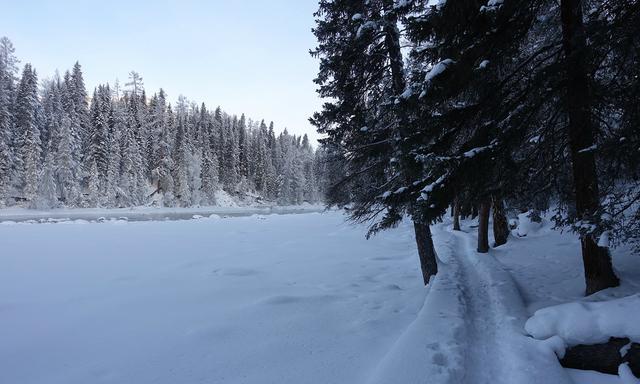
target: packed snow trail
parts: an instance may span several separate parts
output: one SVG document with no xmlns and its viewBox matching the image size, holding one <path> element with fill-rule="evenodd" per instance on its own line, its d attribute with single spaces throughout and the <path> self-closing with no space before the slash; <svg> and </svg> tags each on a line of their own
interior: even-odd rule
<svg viewBox="0 0 640 384">
<path fill-rule="evenodd" d="M 423 307 L 416 319 L 408 328 L 385 357 L 369 382 L 373 384 L 410 383 L 451 384 L 458 383 L 478 384 L 489 383 L 519 384 L 538 383 L 571 384 L 572 380 L 558 362 L 555 351 L 563 349 L 556 339 L 537 341 L 525 335 L 524 326 L 527 316 L 523 301 L 509 272 L 490 254 L 478 254 L 474 248 L 474 236 L 464 232 L 450 231 L 447 224 L 441 224 L 433 227 L 434 238 L 440 262 L 438 275 L 433 278 Z"/>
</svg>

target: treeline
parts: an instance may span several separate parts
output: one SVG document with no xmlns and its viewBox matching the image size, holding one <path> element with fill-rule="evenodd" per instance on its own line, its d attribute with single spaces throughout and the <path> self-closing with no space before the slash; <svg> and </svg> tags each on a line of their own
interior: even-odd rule
<svg viewBox="0 0 640 384">
<path fill-rule="evenodd" d="M 489 216 L 493 210 L 496 246 L 507 240 L 508 230 L 504 210 L 530 211 L 535 220 L 542 211 L 553 209 L 559 227 L 571 226 L 581 237 L 587 294 L 619 284 L 612 265 L 608 247 L 623 243 L 637 243 L 640 236 L 640 5 L 634 0 L 464 0 L 435 2 L 412 0 L 321 0 L 314 32 L 319 44 L 312 54 L 320 59 L 319 94 L 330 99 L 311 120 L 326 137 L 322 144 L 333 160 L 329 203 L 348 206 L 354 220 L 372 221 L 371 232 L 394 226 L 407 214 L 413 219 L 425 281 L 438 270 L 428 225 L 441 220 L 451 206 L 456 217 L 476 211 L 479 216 L 478 251 L 487 253 Z"/>
<path fill-rule="evenodd" d="M 219 108 L 210 111 L 204 104 L 198 106 L 181 96 L 175 106 L 170 105 L 163 89 L 147 98 L 141 76 L 132 71 L 123 91 L 116 82 L 114 88 L 107 84 L 98 86 L 89 99 L 85 88 L 81 66 L 77 63 L 61 78 L 57 75 L 39 85 L 35 69 L 29 64 L 25 64 L 20 76 L 12 42 L 3 37 L 0 41 L 0 206 L 20 205 L 33 208 L 70 207 L 124 207 L 148 204 L 152 201 L 167 206 L 214 205 L 216 191 L 223 189 L 236 196 L 248 195 L 280 204 L 295 204 L 318 201 L 321 197 L 322 151 L 315 152 L 306 135 L 300 137 L 284 132 L 276 136 L 273 125 L 227 114 Z"/>
</svg>

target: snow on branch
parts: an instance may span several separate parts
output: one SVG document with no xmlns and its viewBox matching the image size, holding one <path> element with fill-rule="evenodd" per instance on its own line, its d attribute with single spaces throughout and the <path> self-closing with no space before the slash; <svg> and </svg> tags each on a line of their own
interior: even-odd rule
<svg viewBox="0 0 640 384">
<path fill-rule="evenodd" d="M 428 199 L 429 195 L 434 189 L 439 187 L 443 184 L 446 179 L 448 175 L 449 174 L 445 174 L 441 176 L 433 183 L 427 185 L 420 191 L 421 195 L 422 196 L 418 197 L 417 201 L 423 201 Z"/>
<path fill-rule="evenodd" d="M 450 66 L 456 63 L 454 60 L 450 59 L 446 59 L 442 61 L 433 66 L 427 73 L 424 80 L 425 82 L 430 83 L 433 79 L 441 74 Z"/>
</svg>

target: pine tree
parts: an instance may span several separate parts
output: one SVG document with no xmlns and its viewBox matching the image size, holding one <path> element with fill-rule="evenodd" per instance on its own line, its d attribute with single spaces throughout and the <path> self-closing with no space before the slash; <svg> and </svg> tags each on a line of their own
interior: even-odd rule
<svg viewBox="0 0 640 384">
<path fill-rule="evenodd" d="M 72 141 L 76 139 L 72 133 L 72 119 L 68 116 L 64 116 L 61 126 L 59 137 L 54 141 L 58 143 L 55 150 L 55 175 L 60 191 L 61 200 L 64 205 L 68 207 L 74 207 L 80 205 L 80 190 L 76 174 L 77 170 L 77 163 L 73 155 L 73 149 L 75 146 Z"/>
<path fill-rule="evenodd" d="M 238 149 L 238 173 L 239 177 L 248 178 L 249 162 L 249 153 L 248 155 L 249 148 L 247 144 L 247 130 L 246 119 L 244 114 L 242 114 L 239 120 L 237 125 Z"/>
<path fill-rule="evenodd" d="M 85 172 L 89 172 L 94 163 L 97 168 L 97 176 L 100 181 L 99 190 L 102 194 L 105 190 L 104 183 L 107 179 L 109 163 L 109 140 L 108 136 L 110 129 L 110 123 L 112 119 L 110 115 L 112 110 L 111 105 L 110 91 L 108 87 L 104 86 L 99 86 L 94 92 L 91 107 L 91 123 L 89 129 L 89 136 L 88 143 L 84 153 L 83 168 Z M 92 173 L 89 173 L 90 178 Z"/>
<path fill-rule="evenodd" d="M 313 31 L 320 45 L 311 54 L 320 59 L 320 70 L 316 81 L 320 96 L 332 99 L 310 121 L 328 137 L 322 141 L 329 147 L 343 147 L 348 156 L 343 158 L 347 166 L 346 179 L 338 182 L 329 194 L 329 202 L 340 205 L 352 204 L 351 217 L 355 220 L 365 222 L 378 218 L 371 227 L 370 234 L 396 225 L 406 213 L 412 217 L 425 285 L 438 270 L 429 225 L 437 217 L 429 213 L 430 205 L 417 203 L 415 198 L 402 199 L 400 195 L 410 190 L 419 176 L 421 167 L 407 145 L 414 133 L 410 127 L 403 101 L 412 95 L 412 87 L 406 84 L 398 23 L 409 11 L 412 2 L 403 2 L 397 8 L 392 0 L 362 1 L 321 1 L 316 15 L 317 26 Z"/>
<path fill-rule="evenodd" d="M 6 206 L 9 196 L 9 189 L 11 185 L 11 171 L 13 163 L 12 142 L 12 108 L 15 86 L 14 84 L 17 71 L 17 60 L 14 55 L 15 50 L 10 40 L 3 36 L 0 40 L 0 207 Z"/>
<path fill-rule="evenodd" d="M 314 152 L 306 138 L 291 136 L 286 132 L 276 139 L 273 124 L 257 124 L 253 119 L 228 115 L 219 107 L 212 113 L 203 104 L 199 106 L 182 96 L 178 98 L 175 117 L 162 88 L 147 102 L 141 75 L 131 71 L 126 91 L 121 93 L 118 85 L 113 91 L 108 84 L 96 86 L 91 100 L 87 96 L 81 67 L 78 62 L 60 78 L 57 74 L 39 90 L 35 72 L 28 63 L 25 67 L 18 86 L 14 85 L 17 68 L 12 46 L 8 39 L 0 39 L 0 205 L 11 203 L 8 196 L 16 196 L 18 201 L 27 201 L 27 206 L 102 207 L 125 207 L 145 204 L 154 193 L 162 193 L 162 204 L 187 206 L 215 203 L 215 194 L 221 187 L 236 195 L 259 193 L 263 199 L 280 200 L 284 204 L 314 200 L 318 194 L 315 179 Z"/>
<path fill-rule="evenodd" d="M 205 203 L 211 205 L 215 205 L 215 193 L 218 188 L 218 170 L 219 166 L 217 161 L 217 157 L 210 147 L 211 146 L 205 145 L 202 152 L 201 178 L 202 182 L 200 189 L 201 189 L 201 195 Z"/>
<path fill-rule="evenodd" d="M 41 152 L 40 132 L 38 130 L 36 123 L 36 110 L 38 106 L 37 91 L 37 76 L 30 64 L 25 64 L 16 99 L 15 118 L 16 133 L 18 137 L 16 144 L 17 155 L 15 163 L 15 168 L 16 182 L 18 187 L 22 192 L 24 197 L 31 205 L 35 204 L 35 199 L 37 195 L 38 174 Z"/>
<path fill-rule="evenodd" d="M 40 209 L 48 209 L 57 207 L 58 203 L 58 196 L 55 178 L 55 166 L 53 153 L 49 152 L 45 158 L 43 168 L 40 174 L 36 202 L 35 206 Z"/>
<path fill-rule="evenodd" d="M 83 148 L 83 153 L 85 148 L 89 145 L 88 142 L 90 139 L 90 117 L 87 97 L 88 95 L 85 86 L 81 65 L 76 61 L 72 69 L 67 86 L 70 100 L 73 110 L 72 119 L 76 120 L 72 126 L 74 130 L 74 135 L 76 135 L 79 148 Z"/>
<path fill-rule="evenodd" d="M 225 133 L 226 133 L 224 161 L 224 173 L 225 177 L 223 181 L 225 189 L 231 192 L 235 192 L 235 188 L 239 180 L 238 168 L 239 160 L 239 152 L 237 130 L 236 128 L 238 124 L 237 118 L 235 115 L 233 119 L 227 118 L 225 122 Z"/>
<path fill-rule="evenodd" d="M 91 167 L 88 172 L 88 178 L 87 191 L 85 199 L 85 203 L 87 207 L 97 207 L 99 203 L 100 199 L 100 185 L 99 172 L 98 167 L 96 161 L 92 161 Z"/>
<path fill-rule="evenodd" d="M 190 189 L 187 168 L 187 145 L 185 136 L 186 134 L 183 120 L 180 115 L 178 115 L 177 124 L 177 131 L 176 136 L 175 149 L 173 154 L 175 167 L 173 172 L 174 188 L 174 194 L 177 201 L 180 206 L 187 206 L 190 201 Z"/>
<path fill-rule="evenodd" d="M 158 163 L 156 168 L 158 180 L 158 188 L 163 194 L 163 204 L 167 206 L 172 206 L 174 203 L 174 191 L 175 185 L 171 171 L 174 169 L 174 163 L 171 152 L 170 133 L 173 128 L 173 119 L 170 107 L 167 119 L 161 125 L 162 129 L 158 141 Z"/>
</svg>

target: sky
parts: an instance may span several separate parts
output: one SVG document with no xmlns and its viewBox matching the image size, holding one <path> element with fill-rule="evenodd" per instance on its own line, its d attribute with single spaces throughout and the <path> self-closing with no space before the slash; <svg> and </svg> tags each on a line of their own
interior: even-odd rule
<svg viewBox="0 0 640 384">
<path fill-rule="evenodd" d="M 192 101 L 205 103 L 211 110 L 219 105 L 230 114 L 246 114 L 248 119 L 274 121 L 277 132 L 287 127 L 290 133 L 301 134 L 307 133 L 312 140 L 319 137 L 307 119 L 321 106 L 313 79 L 317 73 L 318 62 L 307 53 L 316 43 L 312 31 L 317 0 L 157 0 L 151 1 L 129 0 L 90 1 L 64 0 L 32 0 L 26 1 L 0 0 L 3 4 L 0 16 L 0 35 L 6 35 L 13 42 L 22 65 L 29 61 L 36 69 L 40 79 L 51 77 L 57 69 L 62 74 L 79 60 L 90 95 L 97 84 L 119 80 L 121 85 L 127 82 L 129 72 L 134 70 L 142 75 L 148 95 L 162 87 L 173 102 L 182 94 Z"/>
</svg>

